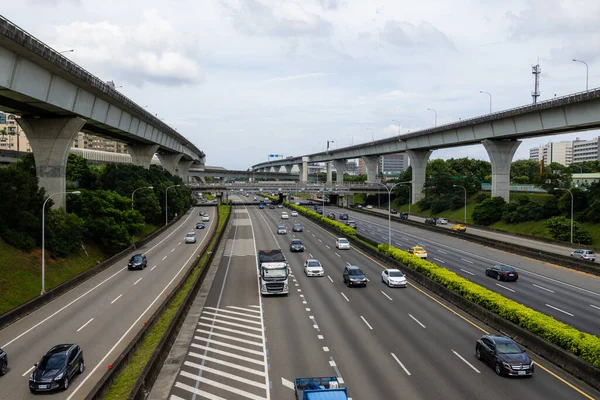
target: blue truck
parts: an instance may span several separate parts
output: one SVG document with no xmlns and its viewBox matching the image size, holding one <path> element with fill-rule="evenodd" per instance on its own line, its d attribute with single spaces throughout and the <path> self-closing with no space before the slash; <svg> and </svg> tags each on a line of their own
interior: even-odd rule
<svg viewBox="0 0 600 400">
<path fill-rule="evenodd" d="M 264 209 L 265 204 L 263 200 L 262 199 L 259 203 L 259 209 Z"/>
<path fill-rule="evenodd" d="M 348 400 L 347 389 L 339 381 L 337 377 L 333 377 L 318 377 L 296 378 L 294 383 L 296 399 L 299 400 Z"/>
</svg>

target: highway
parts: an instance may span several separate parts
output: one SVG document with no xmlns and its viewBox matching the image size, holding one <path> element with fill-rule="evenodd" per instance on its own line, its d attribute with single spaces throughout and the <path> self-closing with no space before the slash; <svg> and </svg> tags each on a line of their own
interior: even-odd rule
<svg viewBox="0 0 600 400">
<path fill-rule="evenodd" d="M 171 392 L 170 400 L 201 398 L 221 399 L 285 399 L 293 396 L 291 387 L 294 377 L 338 375 L 347 383 L 351 399 L 389 399 L 396 398 L 419 399 L 445 398 L 452 399 L 504 399 L 508 398 L 555 399 L 600 398 L 600 393 L 595 392 L 533 355 L 538 367 L 533 379 L 510 379 L 497 376 L 490 367 L 476 360 L 474 354 L 475 341 L 485 332 L 493 332 L 490 328 L 470 319 L 452 306 L 417 287 L 390 289 L 379 280 L 383 266 L 356 250 L 336 251 L 334 236 L 303 217 L 280 221 L 281 209 L 260 209 L 256 206 L 236 207 L 236 229 L 232 232 L 199 325 L 197 338 L 190 345 L 188 356 Z M 282 248 L 293 272 L 290 295 L 281 297 L 259 297 L 256 276 L 256 257 L 250 253 L 254 245 L 259 249 Z M 366 288 L 347 288 L 342 281 L 343 267 L 348 264 L 359 265 L 371 280 Z M 310 257 L 318 258 L 324 265 L 326 276 L 308 278 L 303 273 L 303 262 Z M 290 253 L 287 246 L 292 238 L 301 238 L 307 248 L 304 253 Z M 294 222 L 303 223 L 306 231 L 292 234 L 291 229 Z M 276 227 L 282 223 L 289 229 L 288 235 L 276 235 Z"/>
<path fill-rule="evenodd" d="M 112 266 L 55 300 L 15 323 L 0 331 L 0 345 L 9 355 L 9 370 L 7 375 L 0 378 L 0 399 L 10 400 L 31 399 L 35 398 L 28 389 L 28 379 L 33 369 L 33 364 L 38 362 L 44 353 L 58 343 L 78 343 L 83 351 L 86 369 L 83 374 L 71 380 L 69 389 L 55 394 L 54 399 L 83 399 L 143 326 L 145 322 L 159 306 L 186 271 L 184 267 L 198 254 L 216 225 L 213 221 L 217 209 L 213 207 L 193 207 L 176 223 L 165 232 L 138 250 L 147 255 L 148 267 L 143 270 L 127 271 L 127 257 L 118 261 Z M 195 223 L 200 220 L 199 210 L 204 210 L 212 217 L 205 230 L 195 230 Z M 196 244 L 186 244 L 183 239 L 188 231 L 196 231 L 198 236 Z M 47 274 L 53 273 L 49 267 Z"/>
</svg>

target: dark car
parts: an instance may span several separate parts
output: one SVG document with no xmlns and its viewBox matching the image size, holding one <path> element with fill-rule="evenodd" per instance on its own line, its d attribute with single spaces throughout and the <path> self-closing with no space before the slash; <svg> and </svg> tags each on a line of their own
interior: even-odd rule
<svg viewBox="0 0 600 400">
<path fill-rule="evenodd" d="M 348 220 L 349 218 L 348 214 L 344 213 L 340 213 L 339 215 L 339 219 L 342 220 Z"/>
<path fill-rule="evenodd" d="M 201 222 L 198 222 L 196 225 L 196 229 L 205 229 L 205 224 Z"/>
<path fill-rule="evenodd" d="M 203 216 L 207 213 L 206 212 L 202 210 L 200 211 L 199 212 L 199 216 Z"/>
<path fill-rule="evenodd" d="M 301 224 L 297 223 L 293 225 L 293 232 L 303 232 L 303 226 Z"/>
<path fill-rule="evenodd" d="M 332 212 L 331 212 L 327 214 L 327 218 L 334 220 L 336 219 L 336 217 L 334 213 Z"/>
<path fill-rule="evenodd" d="M 275 209 L 275 205 L 273 204 L 269 204 L 269 209 Z"/>
<path fill-rule="evenodd" d="M 435 219 L 433 218 L 426 218 L 424 221 L 425 224 L 430 225 L 436 225 L 437 223 Z"/>
<path fill-rule="evenodd" d="M 367 283 L 367 279 L 365 275 L 361 269 L 357 266 L 347 266 L 344 268 L 343 277 L 344 283 L 348 286 L 362 286 L 366 287 Z"/>
<path fill-rule="evenodd" d="M 398 214 L 398 211 L 394 209 L 391 209 L 390 212 L 392 214 Z"/>
<path fill-rule="evenodd" d="M 514 340 L 503 336 L 489 335 L 485 335 L 476 342 L 476 358 L 489 364 L 493 367 L 498 375 L 508 374 L 510 376 L 532 376 L 534 371 L 534 365 L 532 361 L 525 352 Z"/>
<path fill-rule="evenodd" d="M 316 212 L 319 214 L 323 214 L 323 213 L 322 209 L 316 209 Z"/>
<path fill-rule="evenodd" d="M 350 220 L 346 222 L 346 226 L 352 227 L 352 228 L 356 229 L 357 227 L 357 225 L 355 221 L 352 221 Z"/>
<path fill-rule="evenodd" d="M 143 254 L 134 254 L 130 259 L 128 263 L 128 270 L 137 269 L 143 270 L 147 265 L 147 259 L 145 255 Z"/>
<path fill-rule="evenodd" d="M 517 281 L 518 277 L 518 273 L 513 267 L 504 265 L 495 265 L 497 266 L 488 267 L 485 271 L 486 276 L 490 277 L 495 278 L 499 281 L 501 280 L 510 281 Z"/>
<path fill-rule="evenodd" d="M 75 374 L 81 374 L 85 368 L 83 353 L 80 347 L 76 344 L 61 344 L 53 347 L 43 356 L 39 363 L 34 364 L 35 368 L 29 379 L 29 387 L 31 392 L 44 391 L 49 391 L 59 389 L 66 389 L 70 386 L 70 381 Z"/>
<path fill-rule="evenodd" d="M 6 352 L 4 352 L 0 347 L 0 376 L 2 376 L 6 374 L 8 370 L 8 358 Z"/>
<path fill-rule="evenodd" d="M 301 240 L 299 239 L 292 239 L 292 241 L 290 243 L 289 248 L 291 252 L 304 252 L 305 248 Z"/>
</svg>

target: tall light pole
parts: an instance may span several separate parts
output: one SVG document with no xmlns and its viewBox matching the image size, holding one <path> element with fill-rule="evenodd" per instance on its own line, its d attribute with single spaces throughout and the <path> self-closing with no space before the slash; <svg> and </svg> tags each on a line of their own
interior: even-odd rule
<svg viewBox="0 0 600 400">
<path fill-rule="evenodd" d="M 437 114 L 436 110 L 428 108 L 426 109 L 433 112 L 434 112 L 435 117 L 434 122 L 434 126 L 437 126 Z"/>
<path fill-rule="evenodd" d="M 59 54 L 67 53 L 70 52 L 74 52 L 74 49 L 69 49 L 71 50 L 60 51 Z"/>
<path fill-rule="evenodd" d="M 461 185 L 453 185 L 453 187 L 460 187 L 464 189 L 464 195 L 465 193 L 464 200 L 464 222 L 465 224 L 467 220 L 466 216 L 467 204 L 467 191 L 465 187 Z"/>
<path fill-rule="evenodd" d="M 401 127 L 400 122 L 396 120 L 392 120 L 392 121 L 397 123 L 398 125 L 398 135 L 400 135 Z"/>
<path fill-rule="evenodd" d="M 574 62 L 578 62 L 583 63 L 586 67 L 586 92 L 588 89 L 588 84 L 589 70 L 588 65 L 585 61 L 574 59 L 573 60 Z"/>
<path fill-rule="evenodd" d="M 488 95 L 490 100 L 489 103 L 489 112 L 491 115 L 492 111 L 492 97 L 491 93 L 484 91 L 480 91 L 481 94 L 486 94 Z"/>
<path fill-rule="evenodd" d="M 370 131 L 371 131 L 372 135 L 372 141 L 374 141 L 374 133 L 372 129 L 370 128 L 365 128 Z"/>
<path fill-rule="evenodd" d="M 41 295 L 45 295 L 45 210 L 46 204 L 51 197 L 56 195 L 63 194 L 74 194 L 78 195 L 82 193 L 79 191 L 74 191 L 70 192 L 62 192 L 54 193 L 48 196 L 44 202 L 42 208 L 42 282 Z"/>
<path fill-rule="evenodd" d="M 584 183 L 583 182 L 582 171 L 582 167 L 578 165 L 575 164 L 571 164 L 571 166 L 574 166 L 580 169 L 580 184 Z"/>
<path fill-rule="evenodd" d="M 572 192 L 568 189 L 558 188 L 554 188 L 554 190 L 563 190 L 569 192 L 571 196 L 571 217 L 570 236 L 570 242 L 573 243 L 573 221 L 574 201 L 574 197 Z"/>
<path fill-rule="evenodd" d="M 134 208 L 134 195 L 137 190 L 144 189 L 153 189 L 153 186 L 148 186 L 150 187 L 141 187 L 134 190 L 132 194 L 131 201 L 132 201 L 131 206 L 132 211 Z M 134 246 L 134 234 L 132 234 L 132 246 Z"/>
<path fill-rule="evenodd" d="M 168 223 L 168 190 L 171 188 L 176 187 L 180 187 L 180 185 L 174 185 L 167 187 L 165 191 L 165 227 Z"/>
<path fill-rule="evenodd" d="M 391 192 L 395 186 L 402 184 L 410 183 L 413 181 L 409 181 L 405 182 L 399 182 L 394 184 L 390 187 L 388 189 L 388 186 L 384 184 L 375 182 L 376 184 L 384 187 L 388 192 L 388 246 L 391 247 Z"/>
</svg>

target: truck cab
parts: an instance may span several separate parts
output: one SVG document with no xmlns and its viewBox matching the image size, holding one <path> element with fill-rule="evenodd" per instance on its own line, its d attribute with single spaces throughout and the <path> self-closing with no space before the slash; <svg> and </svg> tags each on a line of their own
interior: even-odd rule
<svg viewBox="0 0 600 400">
<path fill-rule="evenodd" d="M 288 276 L 289 278 L 289 267 L 286 259 L 281 249 L 276 249 L 274 250 L 260 250 L 258 253 L 258 265 L 261 295 L 278 294 L 288 295 L 289 291 Z"/>
<path fill-rule="evenodd" d="M 298 378 L 295 379 L 294 386 L 296 400 L 348 400 L 347 389 L 340 382 L 337 377 L 333 376 L 334 377 L 320 377 Z"/>
</svg>

